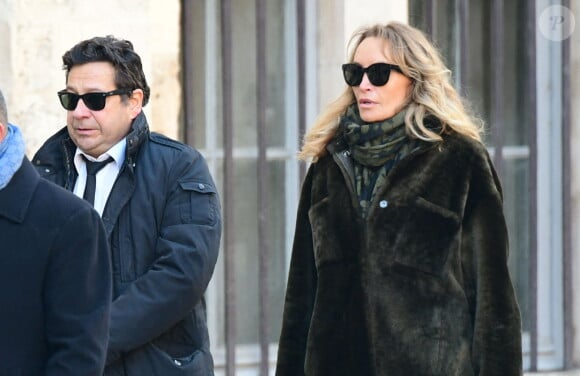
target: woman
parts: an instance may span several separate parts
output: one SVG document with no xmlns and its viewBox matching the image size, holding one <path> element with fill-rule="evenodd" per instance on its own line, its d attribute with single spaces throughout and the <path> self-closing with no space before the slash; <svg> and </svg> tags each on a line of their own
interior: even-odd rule
<svg viewBox="0 0 580 376">
<path fill-rule="evenodd" d="M 278 354 L 277 376 L 381 375 L 508 376 L 521 374 L 521 319 L 507 265 L 508 237 L 503 213 L 500 183 L 481 139 L 482 124 L 469 115 L 450 81 L 450 73 L 435 49 L 421 32 L 407 25 L 393 22 L 363 29 L 353 37 L 354 47 L 350 61 L 342 67 L 347 89 L 322 115 L 306 135 L 300 158 L 313 161 L 304 182 L 300 200 Z"/>
</svg>

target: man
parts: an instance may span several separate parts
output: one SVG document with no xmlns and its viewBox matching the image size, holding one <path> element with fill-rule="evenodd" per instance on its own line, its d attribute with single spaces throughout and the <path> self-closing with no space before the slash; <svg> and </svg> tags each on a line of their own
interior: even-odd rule
<svg viewBox="0 0 580 376">
<path fill-rule="evenodd" d="M 190 147 L 150 131 L 142 107 L 147 104 L 150 93 L 139 56 L 134 50 L 131 42 L 108 36 L 82 41 L 64 54 L 63 61 L 66 72 L 66 88 L 58 93 L 62 105 L 67 111 L 67 126 L 46 141 L 34 158 L 34 163 L 45 177 L 81 196 L 85 196 L 85 186 L 95 183 L 94 206 L 101 214 L 110 244 L 113 269 L 113 297 L 106 375 L 142 376 L 153 375 L 213 375 L 213 361 L 210 353 L 204 299 L 204 293 L 212 275 L 218 254 L 221 232 L 220 205 L 215 185 L 203 157 Z M 87 165 L 110 160 L 88 180 Z"/>
<path fill-rule="evenodd" d="M 104 368 L 108 335 L 111 292 L 111 266 L 105 232 L 97 212 L 89 205 L 69 192 L 41 178 L 25 155 L 25 144 L 19 128 L 8 123 L 6 103 L 0 91 L 0 300 L 2 304 L 0 311 L 0 375 L 87 375 L 100 376 Z"/>
</svg>

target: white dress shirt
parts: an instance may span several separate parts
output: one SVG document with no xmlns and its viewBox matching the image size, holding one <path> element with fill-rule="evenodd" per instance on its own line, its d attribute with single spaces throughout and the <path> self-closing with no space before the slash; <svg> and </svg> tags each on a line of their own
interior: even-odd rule
<svg viewBox="0 0 580 376">
<path fill-rule="evenodd" d="M 109 163 L 96 174 L 96 189 L 95 194 L 94 207 L 101 216 L 103 212 L 109 195 L 124 161 L 126 146 L 126 138 L 122 139 L 105 153 L 96 158 L 88 155 L 83 152 L 77 147 L 74 158 L 74 164 L 78 174 L 73 193 L 79 197 L 83 198 L 84 191 L 86 183 L 86 164 L 81 155 L 82 154 L 89 160 L 98 162 L 103 161 L 110 157 L 114 158 L 114 162 Z"/>
</svg>

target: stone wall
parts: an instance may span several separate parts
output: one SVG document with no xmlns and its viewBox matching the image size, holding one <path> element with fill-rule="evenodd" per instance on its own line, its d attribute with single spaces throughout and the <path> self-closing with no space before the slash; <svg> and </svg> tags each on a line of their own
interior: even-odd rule
<svg viewBox="0 0 580 376">
<path fill-rule="evenodd" d="M 96 3 L 78 0 L 0 0 L 0 86 L 8 101 L 10 121 L 22 127 L 27 143 L 27 153 L 30 157 L 45 139 L 66 124 L 66 113 L 59 104 L 56 92 L 64 88 L 65 80 L 61 57 L 63 53 L 79 41 L 96 36 L 112 35 L 132 42 L 142 59 L 147 79 L 152 91 L 150 103 L 144 108 L 152 129 L 177 138 L 181 103 L 179 47 L 180 43 L 180 2 L 176 0 L 157 1 L 153 0 L 102 0 Z"/>
</svg>

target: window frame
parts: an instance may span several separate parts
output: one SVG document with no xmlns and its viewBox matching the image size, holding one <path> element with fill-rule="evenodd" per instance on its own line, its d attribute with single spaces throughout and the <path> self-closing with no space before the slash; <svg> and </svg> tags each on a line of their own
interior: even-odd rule
<svg viewBox="0 0 580 376">
<path fill-rule="evenodd" d="M 295 156 L 300 144 L 298 96 L 305 95 L 305 118 L 310 121 L 315 110 L 317 89 L 312 85 L 305 85 L 303 93 L 299 93 L 298 81 L 300 72 L 296 63 L 298 46 L 298 0 L 284 1 L 284 37 L 285 43 L 284 58 L 287 69 L 286 74 L 279 76 L 286 81 L 284 94 L 285 109 L 285 146 L 267 147 L 266 154 L 267 161 L 285 161 L 285 187 L 286 191 L 284 206 L 285 221 L 283 258 L 286 266 L 289 264 L 294 233 L 294 226 L 301 181 L 300 174 L 301 164 Z M 221 119 L 218 109 L 218 102 L 220 98 L 221 82 L 219 78 L 221 46 L 219 31 L 220 17 L 220 0 L 205 0 L 199 7 L 204 7 L 204 46 L 203 50 L 204 68 L 204 103 L 205 119 Z M 206 299 L 208 315 L 208 327 L 216 374 L 229 374 L 226 332 L 223 328 L 226 313 L 224 293 L 226 289 L 223 244 L 214 274 L 206 292 Z M 220 176 L 225 152 L 217 128 L 204 125 L 203 139 L 195 142 L 203 146 L 198 149 L 206 159 L 211 173 L 216 177 Z M 237 375 L 254 375 L 260 369 L 261 355 L 260 342 L 249 344 L 235 344 L 235 367 Z M 305 71 L 301 73 L 305 82 L 316 82 L 316 33 L 308 32 L 304 34 L 305 56 Z M 307 31 L 315 30 L 316 2 L 303 2 L 304 10 L 303 26 Z M 258 145 L 254 147 L 232 147 L 233 160 L 258 160 Z M 276 364 L 277 343 L 273 342 L 268 345 L 268 365 L 272 373 Z M 188 11 L 192 11 L 193 5 L 183 6 Z M 187 43 L 187 35 L 183 36 L 183 44 Z M 184 128 L 184 136 L 192 133 Z M 186 112 L 184 119 L 192 118 Z M 184 104 L 184 110 L 188 111 L 188 106 Z M 270 318 L 281 321 L 281 317 Z M 183 19 L 183 24 L 187 25 L 187 20 Z M 287 279 L 287 274 L 280 278 Z M 184 67 L 189 66 L 184 61 Z M 185 86 L 189 82 L 184 80 Z"/>
</svg>

